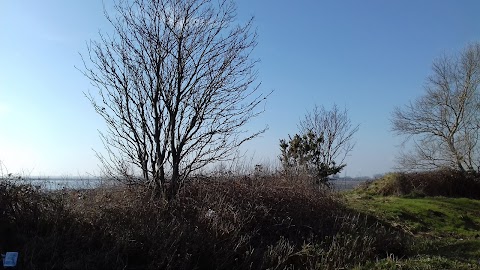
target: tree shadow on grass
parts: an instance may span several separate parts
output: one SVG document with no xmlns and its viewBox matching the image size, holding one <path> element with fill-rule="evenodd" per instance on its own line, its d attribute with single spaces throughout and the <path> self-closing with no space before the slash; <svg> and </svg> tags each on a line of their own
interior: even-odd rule
<svg viewBox="0 0 480 270">
<path fill-rule="evenodd" d="M 480 258 L 480 239 L 473 239 L 471 240 L 454 240 L 454 242 L 444 241 L 442 242 L 440 241 L 432 243 L 432 247 L 430 254 L 431 255 L 436 255 L 451 259 L 455 259 L 460 261 L 467 262 L 471 261 L 472 258 Z"/>
</svg>

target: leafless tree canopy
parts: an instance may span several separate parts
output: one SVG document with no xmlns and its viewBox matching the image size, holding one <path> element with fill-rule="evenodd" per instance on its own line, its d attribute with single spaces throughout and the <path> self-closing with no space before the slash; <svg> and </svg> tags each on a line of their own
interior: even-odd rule
<svg viewBox="0 0 480 270">
<path fill-rule="evenodd" d="M 358 130 L 359 126 L 353 126 L 349 118 L 346 110 L 341 111 L 335 104 L 331 110 L 327 110 L 323 107 L 315 107 L 313 111 L 306 114 L 304 119 L 300 121 L 299 128 L 300 134 L 290 137 L 288 141 L 284 140 L 280 140 L 281 155 L 280 156 L 284 171 L 289 177 L 293 177 L 301 175 L 308 176 L 316 183 L 328 184 L 328 176 L 338 174 L 346 165 L 344 162 L 346 157 L 352 150 L 354 146 L 353 137 Z"/>
<path fill-rule="evenodd" d="M 312 112 L 308 112 L 303 120 L 300 121 L 299 127 L 301 134 L 306 134 L 310 131 L 315 134 L 320 135 L 323 139 L 323 143 L 320 144 L 321 162 L 330 166 L 335 165 L 343 168 L 345 165 L 344 163 L 347 156 L 353 149 L 355 145 L 353 138 L 354 134 L 358 131 L 360 125 L 353 126 L 349 117 L 347 109 L 341 110 L 335 104 L 330 111 L 322 107 L 315 106 Z"/>
<path fill-rule="evenodd" d="M 95 109 L 106 121 L 109 130 L 102 135 L 108 154 L 100 156 L 108 174 L 138 180 L 151 184 L 164 195 L 173 196 L 190 173 L 212 162 L 228 159 L 234 148 L 264 131 L 250 133 L 245 130 L 245 124 L 260 113 L 259 105 L 266 98 L 257 91 L 255 61 L 251 55 L 256 43 L 256 33 L 252 29 L 252 19 L 244 25 L 234 25 L 236 9 L 232 1 L 194 0 L 116 0 L 115 5 L 115 16 L 105 15 L 115 29 L 114 35 L 100 34 L 100 40 L 88 43 L 89 55 L 84 60 L 84 74 L 99 91 L 87 94 Z"/>
<path fill-rule="evenodd" d="M 425 87 L 426 93 L 405 107 L 394 109 L 392 120 L 393 130 L 396 134 L 406 136 L 406 141 L 412 141 L 414 146 L 413 151 L 400 154 L 399 163 L 405 169 L 433 169 L 441 167 L 447 167 L 463 171 L 468 170 L 479 171 L 480 161 L 480 147 L 478 143 L 480 134 L 480 98 L 479 94 L 480 74 L 480 42 L 467 47 L 462 53 L 455 57 L 444 56 L 433 63 L 433 74 L 429 77 Z"/>
</svg>

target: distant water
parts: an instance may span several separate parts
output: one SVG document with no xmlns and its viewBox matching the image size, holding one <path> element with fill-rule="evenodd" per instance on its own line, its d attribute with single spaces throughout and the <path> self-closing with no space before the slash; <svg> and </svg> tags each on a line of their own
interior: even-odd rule
<svg viewBox="0 0 480 270">
<path fill-rule="evenodd" d="M 361 184 L 371 179 L 369 178 L 365 178 L 361 177 L 363 178 L 341 178 L 333 180 L 331 182 L 333 188 L 338 191 L 344 191 L 351 190 L 355 188 Z"/>
<path fill-rule="evenodd" d="M 68 177 L 27 177 L 29 178 L 13 179 L 9 180 L 14 183 L 23 184 L 31 184 L 34 186 L 38 186 L 43 189 L 51 190 L 68 189 L 89 189 L 94 188 L 105 185 L 114 185 L 119 183 L 113 180 L 107 180 L 103 178 L 97 177 L 80 177 L 76 178 Z M 331 180 L 332 187 L 338 191 L 342 191 L 351 190 L 368 180 L 368 178 L 338 178 L 340 179 Z"/>
<path fill-rule="evenodd" d="M 117 182 L 110 180 L 106 180 L 102 178 L 88 177 L 77 178 L 65 177 L 29 177 L 27 178 L 14 179 L 8 180 L 14 183 L 23 184 L 30 184 L 34 186 L 37 186 L 43 189 L 49 190 L 70 189 L 89 189 L 98 187 L 104 185 L 113 185 Z"/>
</svg>

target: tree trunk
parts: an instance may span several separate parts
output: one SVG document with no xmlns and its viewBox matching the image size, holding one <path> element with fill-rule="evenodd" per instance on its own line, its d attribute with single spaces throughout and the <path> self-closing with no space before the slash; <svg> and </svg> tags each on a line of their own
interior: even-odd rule
<svg viewBox="0 0 480 270">
<path fill-rule="evenodd" d="M 165 190 L 165 174 L 163 166 L 159 166 L 156 173 L 154 180 L 155 183 L 153 195 L 155 197 L 159 197 L 164 198 L 166 197 Z"/>
<path fill-rule="evenodd" d="M 173 165 L 172 172 L 172 176 L 170 182 L 169 190 L 167 199 L 170 201 L 170 200 L 174 199 L 178 191 L 179 187 L 180 174 L 179 173 L 179 165 L 178 163 L 174 163 Z"/>
</svg>

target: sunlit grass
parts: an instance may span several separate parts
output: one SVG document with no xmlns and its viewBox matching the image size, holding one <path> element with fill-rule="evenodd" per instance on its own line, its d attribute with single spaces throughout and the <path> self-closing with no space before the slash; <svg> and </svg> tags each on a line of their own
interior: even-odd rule
<svg viewBox="0 0 480 270">
<path fill-rule="evenodd" d="M 480 201 L 471 199 L 461 198 L 430 197 L 424 198 L 412 198 L 373 196 L 362 197 L 356 196 L 352 196 L 348 198 L 351 206 L 357 209 L 365 211 L 372 214 L 381 219 L 393 224 L 398 224 L 403 226 L 410 232 L 414 234 L 427 234 L 432 236 L 443 237 L 469 238 L 478 236 L 480 232 Z"/>
<path fill-rule="evenodd" d="M 379 219 L 405 231 L 414 237 L 414 243 L 410 249 L 410 256 L 398 257 L 393 253 L 389 258 L 369 262 L 356 269 L 480 269 L 480 200 L 464 198 L 428 197 L 423 194 L 409 194 L 402 196 L 381 196 L 381 192 L 395 181 L 396 174 L 391 174 L 367 186 L 344 194 L 345 201 L 351 208 L 374 216 Z"/>
</svg>

